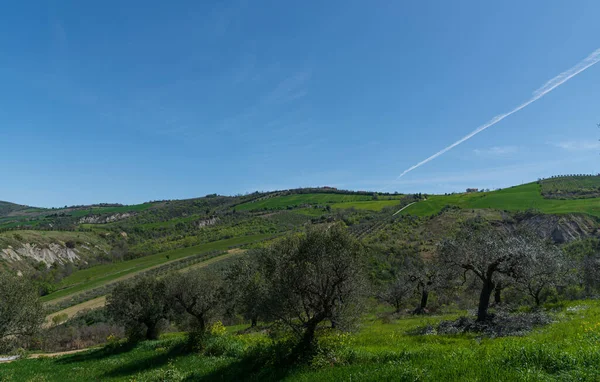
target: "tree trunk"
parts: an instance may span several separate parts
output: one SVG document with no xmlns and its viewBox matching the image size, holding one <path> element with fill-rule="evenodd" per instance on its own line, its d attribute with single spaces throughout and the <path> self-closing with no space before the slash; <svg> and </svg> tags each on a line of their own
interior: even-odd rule
<svg viewBox="0 0 600 382">
<path fill-rule="evenodd" d="M 251 320 L 251 328 L 255 328 L 257 325 L 257 317 L 252 317 Z"/>
<path fill-rule="evenodd" d="M 315 321 L 313 322 L 309 322 L 306 328 L 300 345 L 301 345 L 302 351 L 308 351 L 312 346 L 314 342 L 315 336 L 315 332 L 318 324 L 319 323 Z"/>
<path fill-rule="evenodd" d="M 494 292 L 494 302 L 496 305 L 500 305 L 502 303 L 501 298 L 502 287 L 501 282 L 498 282 L 495 287 Z"/>
<path fill-rule="evenodd" d="M 153 322 L 154 323 L 146 323 L 147 330 L 146 333 L 146 338 L 149 340 L 155 340 L 159 339 L 159 335 L 160 335 L 158 328 L 158 324 Z"/>
<path fill-rule="evenodd" d="M 539 307 L 541 303 L 540 296 L 540 291 L 539 291 L 535 293 L 534 294 L 533 298 L 534 297 L 535 304 L 538 308 Z"/>
<path fill-rule="evenodd" d="M 320 314 L 315 316 L 311 319 L 305 324 L 305 328 L 303 336 L 300 342 L 297 347 L 297 355 L 300 356 L 306 355 L 312 351 L 315 339 L 315 333 L 319 323 L 324 320 L 326 316 L 324 314 Z"/>
<path fill-rule="evenodd" d="M 428 300 L 429 292 L 427 289 L 423 289 L 422 292 L 420 304 L 418 308 L 412 313 L 415 314 L 424 314 L 428 311 L 426 309 Z"/>
<path fill-rule="evenodd" d="M 488 310 L 490 298 L 492 293 L 494 289 L 494 284 L 491 279 L 486 279 L 483 283 L 482 289 L 480 295 L 479 304 L 478 308 L 477 321 L 480 322 L 487 320 L 488 316 Z"/>
</svg>

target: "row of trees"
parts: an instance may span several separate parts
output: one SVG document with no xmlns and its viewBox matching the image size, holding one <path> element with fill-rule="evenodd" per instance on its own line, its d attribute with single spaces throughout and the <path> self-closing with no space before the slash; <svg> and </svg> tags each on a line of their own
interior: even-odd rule
<svg viewBox="0 0 600 382">
<path fill-rule="evenodd" d="M 413 313 L 420 314 L 426 312 L 429 293 L 434 292 L 451 294 L 464 285 L 474 285 L 479 288 L 477 318 L 479 322 L 489 319 L 488 311 L 492 297 L 497 304 L 502 303 L 502 292 L 509 287 L 530 297 L 537 307 L 541 304 L 544 292 L 571 284 L 583 284 L 590 279 L 586 274 L 600 272 L 600 267 L 589 267 L 593 260 L 589 257 L 582 261 L 577 261 L 555 245 L 529 232 L 513 232 L 498 228 L 479 220 L 471 220 L 463 224 L 456 234 L 443 240 L 432 258 L 424 259 L 420 254 L 404 256 L 392 266 L 392 276 L 379 295 L 382 300 L 387 302 L 399 311 L 408 297 L 416 293 L 420 296 L 419 303 Z"/>
<path fill-rule="evenodd" d="M 161 328 L 169 319 L 189 328 L 196 338 L 201 338 L 206 332 L 211 321 L 217 317 L 240 314 L 249 320 L 253 326 L 260 320 L 276 320 L 284 324 L 298 339 L 298 351 L 312 348 L 318 326 L 325 321 L 335 327 L 350 328 L 359 316 L 361 298 L 365 297 L 366 284 L 363 247 L 337 224 L 324 229 L 314 229 L 300 235 L 293 235 L 277 242 L 269 248 L 254 251 L 228 269 L 222 277 L 199 270 L 180 274 L 174 274 L 160 280 L 147 278 L 133 283 L 120 284 L 108 298 L 107 305 L 108 312 L 125 326 L 130 338 L 157 339 Z"/>
<path fill-rule="evenodd" d="M 118 285 L 107 299 L 107 312 L 124 326 L 130 339 L 156 339 L 169 320 L 201 340 L 214 320 L 242 315 L 253 327 L 260 321 L 282 323 L 296 339 L 297 349 L 303 352 L 313 348 L 317 329 L 324 325 L 341 329 L 350 329 L 357 323 L 367 298 L 375 296 L 393 305 L 398 312 L 415 293 L 419 296 L 415 314 L 425 314 L 431 292 L 451 294 L 466 285 L 478 288 L 478 304 L 477 319 L 482 322 L 489 318 L 488 309 L 492 298 L 499 303 L 503 292 L 508 288 L 517 289 L 530 296 L 534 304 L 541 304 L 544 290 L 574 283 L 591 290 L 600 286 L 600 261 L 597 244 L 583 243 L 577 252 L 586 254 L 578 258 L 533 235 L 512 231 L 475 220 L 463 224 L 456 234 L 442 241 L 433 257 L 403 255 L 390 269 L 391 276 L 383 286 L 377 287 L 367 259 L 372 259 L 367 249 L 338 224 L 324 225 L 301 234 L 290 235 L 267 248 L 252 250 L 222 273 L 194 270 L 183 273 L 174 273 L 161 278 L 143 278 Z M 22 277 L 2 276 L 0 280 L 0 342 L 6 342 L 31 333 L 43 322 L 43 311 L 35 292 Z"/>
</svg>

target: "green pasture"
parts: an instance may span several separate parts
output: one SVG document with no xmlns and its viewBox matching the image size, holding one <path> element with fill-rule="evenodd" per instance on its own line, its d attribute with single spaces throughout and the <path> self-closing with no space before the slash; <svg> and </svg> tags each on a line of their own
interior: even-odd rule
<svg viewBox="0 0 600 382">
<path fill-rule="evenodd" d="M 543 198 L 540 192 L 540 186 L 536 182 L 497 191 L 474 193 L 467 193 L 448 195 L 430 195 L 427 200 L 419 202 L 407 208 L 401 213 L 421 216 L 425 216 L 437 213 L 447 205 L 463 208 L 482 209 L 494 209 L 514 211 L 519 210 L 536 209 L 544 213 L 558 214 L 571 213 L 584 213 L 600 217 L 600 198 L 561 200 Z"/>
</svg>

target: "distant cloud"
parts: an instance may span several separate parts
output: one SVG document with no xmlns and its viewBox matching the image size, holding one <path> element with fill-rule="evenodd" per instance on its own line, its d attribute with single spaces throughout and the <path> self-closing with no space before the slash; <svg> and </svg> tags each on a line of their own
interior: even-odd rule
<svg viewBox="0 0 600 382">
<path fill-rule="evenodd" d="M 516 146 L 495 146 L 490 148 L 478 149 L 473 149 L 474 153 L 479 156 L 505 156 L 516 153 L 520 149 Z"/>
<path fill-rule="evenodd" d="M 568 141 L 562 141 L 557 143 L 553 143 L 553 145 L 562 149 L 570 151 L 583 151 L 600 150 L 600 141 L 584 140 L 570 140 Z"/>
<path fill-rule="evenodd" d="M 308 92 L 306 88 L 306 84 L 310 79 L 311 75 L 311 71 L 302 71 L 293 74 L 278 83 L 276 87 L 263 98 L 263 102 L 266 104 L 277 104 L 286 103 L 304 97 Z"/>
</svg>

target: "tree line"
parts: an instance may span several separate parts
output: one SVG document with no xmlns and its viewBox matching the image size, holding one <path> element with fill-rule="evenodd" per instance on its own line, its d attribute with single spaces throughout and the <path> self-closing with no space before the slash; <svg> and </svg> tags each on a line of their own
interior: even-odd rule
<svg viewBox="0 0 600 382">
<path fill-rule="evenodd" d="M 379 258 L 370 249 L 356 239 L 340 224 L 324 224 L 276 241 L 266 248 L 253 249 L 221 272 L 207 272 L 200 269 L 174 273 L 160 278 L 145 277 L 119 284 L 108 297 L 106 310 L 109 316 L 124 327 L 127 337 L 133 341 L 158 338 L 161 332 L 171 323 L 188 332 L 190 340 L 200 347 L 214 322 L 232 317 L 241 317 L 252 327 L 262 324 L 284 328 L 292 340 L 296 354 L 308 354 L 315 348 L 321 330 L 351 330 L 359 324 L 361 315 L 374 303 L 381 302 L 391 305 L 397 313 L 417 301 L 409 310 L 414 314 L 427 314 L 431 294 L 456 296 L 458 292 L 474 295 L 477 321 L 483 322 L 490 319 L 490 306 L 503 303 L 507 297 L 517 303 L 527 297 L 533 306 L 541 305 L 549 294 L 562 292 L 564 298 L 569 287 L 579 288 L 588 297 L 598 292 L 600 285 L 600 259 L 598 242 L 580 243 L 564 250 L 528 232 L 510 230 L 478 219 L 472 219 L 460 224 L 460 228 L 440 242 L 431 257 L 405 253 L 400 256 L 383 254 L 394 259 L 388 262 L 385 277 L 373 271 L 373 263 Z M 31 334 L 43 319 L 43 312 L 36 296 L 28 291 L 25 280 L 10 276 L 0 279 L 0 338 L 5 344 L 17 338 Z"/>
</svg>

